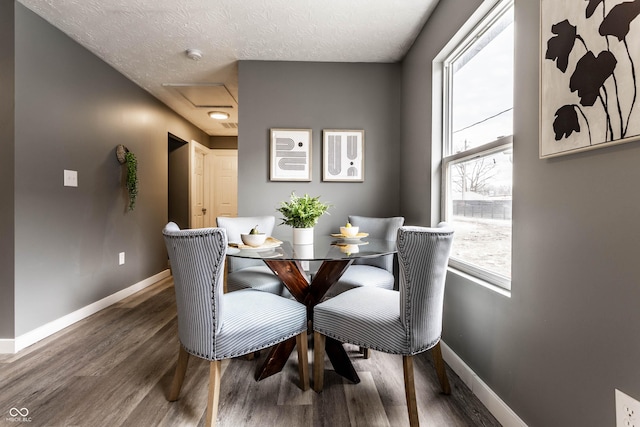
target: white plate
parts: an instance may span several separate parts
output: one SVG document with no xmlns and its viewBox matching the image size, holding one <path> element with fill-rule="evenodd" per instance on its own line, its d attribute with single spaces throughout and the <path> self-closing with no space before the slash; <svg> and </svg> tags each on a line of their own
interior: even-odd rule
<svg viewBox="0 0 640 427">
<path fill-rule="evenodd" d="M 355 236 L 351 237 L 346 236 L 340 233 L 337 233 L 329 234 L 333 237 L 340 238 L 346 240 L 358 240 L 362 238 L 366 237 L 370 234 L 362 232 L 358 232 Z"/>
<path fill-rule="evenodd" d="M 346 239 L 341 241 L 334 243 L 334 245 L 339 247 L 350 246 L 354 246 L 366 245 L 370 243 L 365 241 L 365 242 L 358 240 L 354 239 L 352 240 L 357 240 L 352 243 L 348 241 L 350 239 Z"/>
<path fill-rule="evenodd" d="M 243 250 L 260 251 L 267 249 L 279 247 L 283 242 L 272 237 L 267 237 L 265 241 L 262 245 L 258 246 L 250 246 L 243 243 L 229 243 L 229 246 Z"/>
</svg>

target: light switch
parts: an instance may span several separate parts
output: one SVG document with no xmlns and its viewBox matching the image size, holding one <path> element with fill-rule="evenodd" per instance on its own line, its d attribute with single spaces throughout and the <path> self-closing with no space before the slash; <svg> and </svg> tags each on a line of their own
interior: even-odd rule
<svg viewBox="0 0 640 427">
<path fill-rule="evenodd" d="M 77 171 L 69 170 L 64 170 L 64 186 L 75 187 L 79 186 L 78 185 Z"/>
</svg>

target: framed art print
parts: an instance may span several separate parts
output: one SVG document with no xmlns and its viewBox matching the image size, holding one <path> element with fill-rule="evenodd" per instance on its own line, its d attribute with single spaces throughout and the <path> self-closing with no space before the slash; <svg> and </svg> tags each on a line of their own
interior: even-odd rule
<svg viewBox="0 0 640 427">
<path fill-rule="evenodd" d="M 364 130 L 323 130 L 323 181 L 358 182 L 364 182 Z"/>
<path fill-rule="evenodd" d="M 637 41 L 640 36 L 638 17 L 640 10 L 635 2 L 619 0 L 605 1 L 599 0 L 579 1 L 541 0 L 540 31 L 540 158 L 551 157 L 638 140 L 640 136 L 640 104 L 639 83 L 640 52 Z"/>
<path fill-rule="evenodd" d="M 312 181 L 311 165 L 312 129 L 270 129 L 270 181 Z"/>
</svg>

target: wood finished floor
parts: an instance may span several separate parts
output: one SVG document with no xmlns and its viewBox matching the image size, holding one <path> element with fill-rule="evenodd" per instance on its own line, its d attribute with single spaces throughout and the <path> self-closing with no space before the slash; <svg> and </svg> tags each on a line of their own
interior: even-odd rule
<svg viewBox="0 0 640 427">
<path fill-rule="evenodd" d="M 172 280 L 168 278 L 14 355 L 0 355 L 0 426 L 28 425 L 33 426 L 195 426 L 204 424 L 209 363 L 191 356 L 180 399 L 172 404 L 165 400 L 178 353 L 177 326 Z M 241 358 L 223 362 L 218 426 L 296 427 L 301 426 L 408 426 L 408 417 L 405 402 L 401 357 L 372 352 L 371 359 L 363 359 L 356 347 L 346 346 L 361 379 L 361 384 L 351 384 L 333 372 L 330 362 L 326 362 L 324 391 L 318 395 L 312 390 L 302 392 L 298 385 L 297 359 L 295 351 L 282 372 L 260 382 L 254 380 L 254 372 L 267 353 L 253 361 Z M 500 426 L 496 420 L 452 371 L 447 369 L 453 392 L 450 396 L 441 395 L 430 354 L 424 353 L 415 358 L 414 365 L 420 420 L 423 426 Z M 12 408 L 28 408 L 30 422 L 19 423 L 9 415 Z M 310 347 L 309 362 L 313 361 Z"/>
</svg>

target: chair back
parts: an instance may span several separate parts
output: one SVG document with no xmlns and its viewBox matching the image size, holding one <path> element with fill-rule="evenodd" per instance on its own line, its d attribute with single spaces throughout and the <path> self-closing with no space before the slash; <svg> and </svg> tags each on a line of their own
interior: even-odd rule
<svg viewBox="0 0 640 427">
<path fill-rule="evenodd" d="M 413 354 L 433 347 L 440 339 L 442 328 L 443 305 L 446 273 L 454 232 L 446 223 L 440 223 L 437 228 L 432 228 L 412 226 L 403 226 L 398 231 L 397 245 L 400 276 L 399 288 L 400 292 L 400 309 L 401 319 L 406 330 L 410 337 L 410 350 Z"/>
<path fill-rule="evenodd" d="M 209 228 L 180 230 L 174 223 L 168 223 L 163 232 L 173 275 L 177 306 L 178 324 L 178 333 L 181 344 L 191 353 L 200 357 L 213 360 L 215 345 L 215 335 L 222 325 L 220 321 L 222 312 L 223 278 L 224 264 L 227 242 L 225 230 L 220 228 Z"/>
<path fill-rule="evenodd" d="M 371 238 L 383 239 L 396 242 L 398 229 L 404 224 L 404 217 L 395 217 L 381 218 L 349 215 L 348 220 L 354 226 L 358 226 L 360 232 L 367 232 Z M 394 256 L 391 254 L 380 257 L 355 259 L 354 264 L 364 264 L 382 268 L 393 274 L 393 264 Z"/>
<path fill-rule="evenodd" d="M 251 217 L 216 217 L 217 226 L 225 229 L 227 234 L 228 241 L 231 243 L 242 243 L 241 234 L 247 234 L 252 229 L 257 226 L 259 232 L 264 233 L 268 236 L 271 236 L 275 225 L 275 216 L 255 216 Z M 245 268 L 253 266 L 263 266 L 264 264 L 261 260 L 257 260 L 237 258 L 233 258 L 229 257 L 227 261 L 228 265 L 229 273 Z"/>
</svg>

